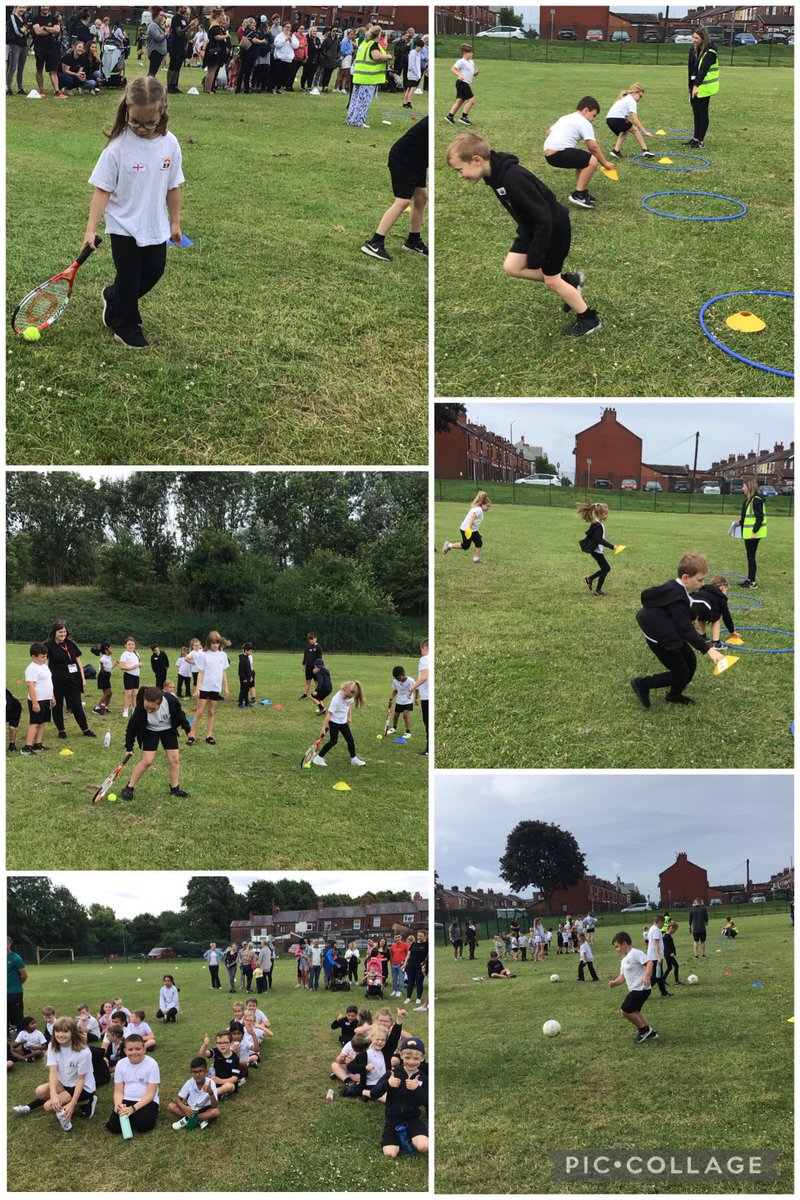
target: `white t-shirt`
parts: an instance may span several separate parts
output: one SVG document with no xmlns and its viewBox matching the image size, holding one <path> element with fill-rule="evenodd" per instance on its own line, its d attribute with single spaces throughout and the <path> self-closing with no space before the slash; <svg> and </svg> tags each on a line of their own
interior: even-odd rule
<svg viewBox="0 0 800 1200">
<path fill-rule="evenodd" d="M 139 678 L 140 676 L 140 659 L 137 651 L 129 651 L 125 650 L 120 655 L 119 661 L 125 672 Z"/>
<path fill-rule="evenodd" d="M 37 1047 L 47 1045 L 47 1040 L 42 1032 L 38 1029 L 30 1032 L 23 1030 L 19 1031 L 14 1042 L 20 1044 L 27 1050 L 31 1050 Z"/>
<path fill-rule="evenodd" d="M 217 1099 L 217 1090 L 213 1079 L 208 1078 L 205 1086 L 209 1087 L 211 1094 L 199 1087 L 193 1077 L 189 1078 L 177 1095 L 196 1112 L 211 1106 Z"/>
<path fill-rule="evenodd" d="M 274 41 L 274 57 L 283 62 L 292 62 L 294 58 L 294 52 L 299 46 L 299 41 L 292 33 L 288 37 L 281 31 L 276 37 Z"/>
<path fill-rule="evenodd" d="M 523 949 L 527 947 L 527 942 L 528 940 L 526 935 L 522 934 L 518 936 L 518 944 L 519 948 Z"/>
<path fill-rule="evenodd" d="M 593 962 L 593 954 L 591 948 L 587 942 L 585 942 L 579 945 L 579 955 L 582 962 Z"/>
<path fill-rule="evenodd" d="M 143 1038 L 152 1034 L 151 1028 L 144 1019 L 137 1026 L 130 1021 L 125 1027 L 123 1036 L 127 1037 L 132 1034 L 137 1034 L 143 1037 Z"/>
<path fill-rule="evenodd" d="M 401 704 L 413 704 L 413 690 L 415 686 L 415 680 L 408 676 L 404 681 L 393 679 L 393 689 L 397 694 L 397 702 Z"/>
<path fill-rule="evenodd" d="M 485 515 L 484 511 L 480 506 L 476 506 L 470 509 L 464 520 L 461 524 L 460 529 L 463 533 L 469 526 L 474 530 L 478 529 Z"/>
<path fill-rule="evenodd" d="M 474 75 L 476 67 L 474 60 L 467 60 L 461 57 L 454 65 L 464 78 L 464 81 L 469 85 L 471 85 Z"/>
<path fill-rule="evenodd" d="M 91 1052 L 87 1047 L 77 1051 L 68 1046 L 64 1047 L 60 1046 L 56 1043 L 51 1043 L 48 1047 L 46 1059 L 48 1067 L 56 1064 L 58 1080 L 66 1087 L 76 1087 L 79 1076 L 83 1076 L 83 1088 L 85 1092 L 94 1093 L 96 1089 Z"/>
<path fill-rule="evenodd" d="M 544 143 L 544 150 L 556 151 L 575 148 L 581 140 L 594 139 L 595 133 L 593 123 L 576 111 L 567 114 L 558 119 L 552 127 Z"/>
<path fill-rule="evenodd" d="M 632 113 L 637 113 L 637 103 L 632 95 L 627 94 L 612 104 L 607 114 L 607 119 L 628 119 Z"/>
<path fill-rule="evenodd" d="M 648 951 L 647 949 L 647 959 L 651 961 L 658 961 L 663 958 L 663 935 L 661 930 L 654 923 L 647 932 Z"/>
<path fill-rule="evenodd" d="M 111 194 L 105 213 L 106 232 L 134 238 L 138 246 L 157 245 L 166 242 L 171 234 L 166 201 L 167 192 L 184 182 L 181 148 L 175 136 L 169 132 L 154 138 L 140 137 L 127 127 L 121 135 L 110 142 L 103 151 L 89 179 L 89 183 Z"/>
<path fill-rule="evenodd" d="M 644 952 L 636 948 L 632 948 L 622 959 L 620 965 L 621 972 L 624 976 L 628 991 L 649 990 L 649 985 L 645 986 L 643 982 L 645 966 L 648 960 Z"/>
<path fill-rule="evenodd" d="M 46 663 L 42 664 L 31 662 L 25 672 L 26 683 L 30 682 L 34 683 L 34 691 L 37 701 L 49 701 L 53 696 L 53 690 L 52 675 L 49 667 Z"/>
<path fill-rule="evenodd" d="M 101 655 L 99 661 L 100 670 L 110 673 L 113 668 L 113 658 L 109 655 Z"/>
<path fill-rule="evenodd" d="M 180 1010 L 178 989 L 175 985 L 169 987 L 165 985 L 160 989 L 159 998 L 159 1007 L 162 1012 L 166 1012 L 172 1008 Z"/>
<path fill-rule="evenodd" d="M 367 1063 L 373 1065 L 373 1070 L 368 1072 L 367 1078 L 369 1085 L 374 1085 L 386 1072 L 386 1064 L 383 1050 L 374 1049 L 370 1046 L 367 1050 Z"/>
<path fill-rule="evenodd" d="M 256 1052 L 256 1047 L 254 1038 L 245 1030 L 241 1037 L 239 1051 L 239 1059 L 240 1063 L 247 1063 L 249 1058 L 250 1054 Z"/>
<path fill-rule="evenodd" d="M 329 705 L 330 721 L 340 724 L 347 723 L 349 711 L 355 697 L 347 698 L 343 696 L 342 691 L 338 691 L 333 697 Z"/>
<path fill-rule="evenodd" d="M 123 1099 L 135 1102 L 143 1098 L 151 1084 L 160 1084 L 160 1072 L 157 1062 L 149 1056 L 145 1056 L 142 1062 L 133 1065 L 128 1058 L 122 1059 L 115 1068 L 114 1077 L 115 1084 L 123 1083 Z M 160 1103 L 158 1085 L 154 1097 L 155 1103 Z"/>
<path fill-rule="evenodd" d="M 262 1024 L 267 1024 L 268 1020 L 266 1014 L 260 1009 L 256 1008 L 255 1013 L 255 1022 Z"/>
<path fill-rule="evenodd" d="M 177 661 L 177 671 L 178 675 L 184 678 L 189 678 L 192 673 L 192 664 L 184 657 L 179 657 Z"/>
<path fill-rule="evenodd" d="M 169 705 L 166 697 L 163 697 L 158 709 L 154 713 L 146 710 L 146 723 L 149 730 L 158 732 L 169 730 L 172 726 Z"/>
<path fill-rule="evenodd" d="M 430 675 L 419 688 L 419 696 L 420 700 L 429 700 L 429 689 Z M 418 679 L 424 670 L 429 670 L 429 659 L 427 655 L 423 655 L 419 660 L 418 667 Z"/>
<path fill-rule="evenodd" d="M 223 681 L 223 674 L 230 666 L 227 654 L 223 651 L 216 651 L 206 650 L 195 655 L 196 668 L 204 673 L 202 679 L 198 681 L 201 690 L 220 693 L 222 691 Z"/>
<path fill-rule="evenodd" d="M 101 1031 L 98 1022 L 94 1016 L 90 1015 L 80 1022 L 82 1027 L 86 1035 L 94 1035 L 99 1039 L 101 1035 Z"/>
</svg>

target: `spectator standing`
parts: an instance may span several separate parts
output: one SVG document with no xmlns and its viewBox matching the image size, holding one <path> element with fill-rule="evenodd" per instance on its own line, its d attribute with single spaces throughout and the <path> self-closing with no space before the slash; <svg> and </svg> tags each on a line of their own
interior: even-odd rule
<svg viewBox="0 0 800 1200">
<path fill-rule="evenodd" d="M 197 19 L 191 19 L 191 11 L 189 6 L 180 6 L 170 21 L 170 34 L 169 59 L 167 75 L 167 91 L 171 94 L 180 94 L 179 83 L 180 72 L 187 55 L 187 47 L 197 25 Z"/>
<path fill-rule="evenodd" d="M 300 91 L 310 91 L 319 62 L 321 42 L 317 26 L 313 25 L 309 28 L 307 39 L 307 57 L 302 70 Z"/>
<path fill-rule="evenodd" d="M 219 951 L 215 942 L 211 942 L 208 950 L 204 952 L 204 957 L 207 963 L 211 979 L 211 989 L 218 989 L 222 987 L 219 978 L 219 967 L 223 959 L 223 954 Z"/>
<path fill-rule="evenodd" d="M 24 1001 L 23 986 L 27 979 L 27 970 L 23 959 L 14 951 L 12 937 L 7 937 L 7 1018 L 9 1026 L 13 1026 L 17 1031 L 21 1028 L 24 1014 Z"/>
<path fill-rule="evenodd" d="M 12 95 L 13 76 L 16 72 L 17 80 L 17 95 L 25 95 L 23 84 L 23 73 L 28 54 L 28 35 L 30 27 L 25 18 L 26 10 L 25 6 L 14 6 L 6 21 L 6 95 Z"/>
<path fill-rule="evenodd" d="M 236 977 L 239 960 L 239 956 L 238 943 L 232 942 L 226 951 L 224 957 L 224 963 L 229 979 L 229 992 L 234 995 L 236 991 Z"/>
<path fill-rule="evenodd" d="M 389 55 L 379 44 L 382 33 L 380 26 L 374 26 L 368 33 L 363 43 L 358 49 L 354 66 L 353 85 L 346 123 L 352 127 L 369 128 L 366 119 L 372 102 L 380 86 L 386 82 L 386 72 Z"/>
<path fill-rule="evenodd" d="M 152 19 L 147 27 L 146 52 L 148 60 L 148 75 L 156 77 L 167 51 L 166 19 L 163 9 L 157 6 L 151 6 Z"/>
</svg>

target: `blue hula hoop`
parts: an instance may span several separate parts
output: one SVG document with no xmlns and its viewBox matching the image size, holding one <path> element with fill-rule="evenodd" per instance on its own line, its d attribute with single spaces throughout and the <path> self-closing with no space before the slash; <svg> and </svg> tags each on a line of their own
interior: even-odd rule
<svg viewBox="0 0 800 1200">
<path fill-rule="evenodd" d="M 652 137 L 666 137 L 670 135 L 687 134 L 693 134 L 694 130 L 684 129 L 669 129 L 663 134 L 654 133 Z"/>
<path fill-rule="evenodd" d="M 723 343 L 710 332 L 705 323 L 704 317 L 707 310 L 710 306 L 719 301 L 730 297 L 750 295 L 773 296 L 785 298 L 794 298 L 794 293 L 756 289 L 720 294 L 705 302 L 700 311 L 698 319 L 703 333 L 720 349 L 731 357 L 745 364 L 768 373 L 794 380 L 794 373 L 785 371 L 763 364 L 739 354 Z"/>
<path fill-rule="evenodd" d="M 637 165 L 651 169 L 658 169 L 664 171 L 690 171 L 706 169 L 711 166 L 710 160 L 704 156 L 674 152 L 670 152 L 673 157 L 677 157 L 688 158 L 697 160 L 702 164 L 699 166 L 671 166 L 652 163 L 646 160 L 643 154 L 637 154 L 630 160 Z"/>
<path fill-rule="evenodd" d="M 781 654 L 794 653 L 794 646 L 779 648 L 766 648 L 745 646 L 730 646 L 728 642 L 723 642 L 724 645 L 734 651 L 745 651 L 757 653 L 774 654 Z M 782 630 L 769 627 L 755 627 L 739 626 L 737 631 L 746 632 L 767 632 L 782 635 L 793 639 L 794 635 L 791 631 Z"/>
<path fill-rule="evenodd" d="M 748 593 L 743 593 L 729 592 L 729 596 L 741 599 L 748 599 L 751 603 L 741 604 L 728 604 L 729 609 L 745 611 L 752 610 L 757 610 L 763 606 L 763 598 L 756 596 L 749 597 Z"/>
<path fill-rule="evenodd" d="M 708 567 L 708 575 L 722 575 L 729 579 L 736 580 L 743 582 L 748 578 L 747 575 L 732 571 L 715 569 Z"/>
<path fill-rule="evenodd" d="M 645 196 L 641 202 L 647 211 L 667 218 L 703 222 L 719 222 L 737 219 L 745 215 L 748 210 L 744 203 L 734 198 L 719 194 L 697 191 L 675 190 L 673 191 L 654 192 Z M 647 204 L 647 200 L 663 196 L 671 196 L 679 195 L 702 196 L 721 199 L 739 206 L 740 211 L 724 216 L 711 217 L 691 216 L 666 212 L 654 208 Z"/>
</svg>

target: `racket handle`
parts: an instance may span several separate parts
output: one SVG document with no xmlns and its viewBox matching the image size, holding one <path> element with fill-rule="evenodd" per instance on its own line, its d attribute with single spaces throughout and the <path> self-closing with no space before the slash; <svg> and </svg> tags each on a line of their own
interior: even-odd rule
<svg viewBox="0 0 800 1200">
<path fill-rule="evenodd" d="M 88 258 L 93 251 L 98 248 L 102 242 L 102 238 L 98 236 L 95 239 L 95 243 L 94 248 L 86 245 L 81 252 L 77 260 L 77 265 L 82 265 Z"/>
</svg>

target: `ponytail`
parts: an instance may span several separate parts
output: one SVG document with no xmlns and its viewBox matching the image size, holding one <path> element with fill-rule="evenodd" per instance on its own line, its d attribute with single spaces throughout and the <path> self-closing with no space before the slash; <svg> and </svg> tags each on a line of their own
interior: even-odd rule
<svg viewBox="0 0 800 1200">
<path fill-rule="evenodd" d="M 485 491 L 481 490 L 477 494 L 472 502 L 472 507 L 479 506 L 485 503 L 492 504 L 487 494 Z"/>
<path fill-rule="evenodd" d="M 576 504 L 576 509 L 580 517 L 585 521 L 590 522 L 599 521 L 598 510 L 601 507 L 607 508 L 608 506 L 601 502 L 594 502 L 586 500 Z"/>
</svg>

